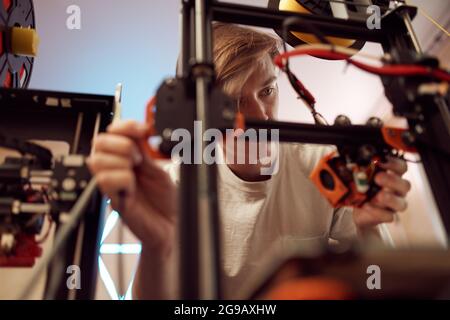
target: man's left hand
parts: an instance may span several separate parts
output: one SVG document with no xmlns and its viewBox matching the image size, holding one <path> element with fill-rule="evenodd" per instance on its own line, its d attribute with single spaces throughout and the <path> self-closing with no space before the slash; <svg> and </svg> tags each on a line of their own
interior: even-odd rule
<svg viewBox="0 0 450 320">
<path fill-rule="evenodd" d="M 389 157 L 387 163 L 380 163 L 380 167 L 386 171 L 379 172 L 375 177 L 375 183 L 382 188 L 375 197 L 369 202 L 365 204 L 360 208 L 355 208 L 353 212 L 353 218 L 356 225 L 359 229 L 365 229 L 370 228 L 382 223 L 388 223 L 394 221 L 394 213 L 405 211 L 407 207 L 407 202 L 405 198 L 407 194 L 411 189 L 411 185 L 409 181 L 402 178 L 403 174 L 407 171 L 407 163 L 401 159 L 393 157 Z"/>
</svg>

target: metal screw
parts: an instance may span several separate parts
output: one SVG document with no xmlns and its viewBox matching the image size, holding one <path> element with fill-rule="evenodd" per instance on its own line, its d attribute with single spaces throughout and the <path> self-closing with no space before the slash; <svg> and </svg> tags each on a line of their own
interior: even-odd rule
<svg viewBox="0 0 450 320">
<path fill-rule="evenodd" d="M 415 98 L 415 96 L 413 92 L 409 91 L 407 91 L 406 94 L 407 100 L 410 102 L 414 102 Z"/>
<path fill-rule="evenodd" d="M 165 128 L 167 129 L 164 129 L 162 135 L 164 139 L 169 140 L 170 140 L 172 136 L 173 130 L 169 128 Z"/>
<path fill-rule="evenodd" d="M 418 124 L 415 126 L 415 129 L 416 133 L 421 134 L 424 132 L 424 127 L 423 129 L 422 125 Z"/>
<path fill-rule="evenodd" d="M 67 178 L 63 180 L 62 187 L 64 191 L 73 191 L 76 187 L 76 181 L 72 178 Z"/>
<path fill-rule="evenodd" d="M 369 126 L 377 128 L 381 128 L 383 126 L 383 122 L 380 118 L 376 117 L 372 117 L 368 119 L 367 124 Z"/>
<path fill-rule="evenodd" d="M 351 121 L 347 116 L 343 115 L 338 115 L 335 120 L 334 125 L 341 126 L 349 126 L 351 125 Z"/>
<path fill-rule="evenodd" d="M 413 145 L 415 141 L 415 137 L 410 133 L 412 132 L 407 131 L 402 134 L 402 139 L 405 144 L 409 146 L 411 146 Z"/>
</svg>

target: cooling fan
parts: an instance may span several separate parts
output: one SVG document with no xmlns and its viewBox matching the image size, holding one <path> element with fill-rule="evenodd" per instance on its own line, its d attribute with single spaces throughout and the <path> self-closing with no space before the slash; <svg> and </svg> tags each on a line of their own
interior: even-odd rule
<svg viewBox="0 0 450 320">
<path fill-rule="evenodd" d="M 34 8 L 32 0 L 3 0 L 0 4 L 0 86 L 8 88 L 27 88 L 32 73 L 34 58 L 36 56 L 39 39 L 36 30 Z"/>
<path fill-rule="evenodd" d="M 369 16 L 367 13 L 367 7 L 371 5 L 376 5 L 380 7 L 381 14 L 385 14 L 389 7 L 390 0 L 349 0 L 345 1 L 333 0 L 269 0 L 268 6 L 270 9 L 323 16 L 357 20 L 365 20 Z M 318 39 L 312 34 L 297 32 L 290 32 L 285 40 L 293 47 L 303 44 L 311 44 L 318 43 Z M 331 43 L 339 46 L 348 47 L 359 50 L 364 46 L 365 42 L 363 41 L 326 36 L 327 40 Z M 282 37 L 282 30 L 275 30 L 278 35 Z"/>
</svg>

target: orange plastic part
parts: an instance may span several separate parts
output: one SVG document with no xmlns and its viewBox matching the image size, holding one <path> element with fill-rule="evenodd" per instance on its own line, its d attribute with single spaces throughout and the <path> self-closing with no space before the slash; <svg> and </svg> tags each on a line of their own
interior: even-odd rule
<svg viewBox="0 0 450 320">
<path fill-rule="evenodd" d="M 147 134 L 146 139 L 141 141 L 140 144 L 143 149 L 150 158 L 155 159 L 168 159 L 170 158 L 163 154 L 159 151 L 154 149 L 149 145 L 148 140 L 151 137 L 157 135 L 155 127 L 154 112 L 153 108 L 156 104 L 156 95 L 148 101 L 146 108 L 146 123 L 150 126 Z"/>
<path fill-rule="evenodd" d="M 245 119 L 244 115 L 240 112 L 237 112 L 236 114 L 235 123 L 235 129 L 242 129 L 244 132 L 246 128 L 245 123 Z"/>
<path fill-rule="evenodd" d="M 386 143 L 395 149 L 413 153 L 417 153 L 417 149 L 415 147 L 409 146 L 404 142 L 402 134 L 408 130 L 405 129 L 389 127 L 382 127 L 381 130 L 384 139 Z"/>
<path fill-rule="evenodd" d="M 349 300 L 354 298 L 354 295 L 350 287 L 342 281 L 329 277 L 311 277 L 307 278 L 298 278 L 290 281 L 286 281 L 277 286 L 264 296 L 264 299 L 271 300 Z"/>
<path fill-rule="evenodd" d="M 335 157 L 336 152 L 332 152 L 320 160 L 318 164 L 313 171 L 309 177 L 318 188 L 320 192 L 324 195 L 333 207 L 338 206 L 341 200 L 349 191 L 349 190 L 341 180 L 335 173 L 328 163 L 328 161 Z M 333 178 L 334 184 L 334 188 L 331 190 L 326 188 L 323 184 L 321 178 L 321 171 L 326 171 Z"/>
</svg>

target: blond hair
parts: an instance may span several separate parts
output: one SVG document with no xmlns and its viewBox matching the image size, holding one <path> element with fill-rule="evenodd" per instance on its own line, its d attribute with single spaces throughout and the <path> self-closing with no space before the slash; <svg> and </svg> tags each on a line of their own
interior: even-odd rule
<svg viewBox="0 0 450 320">
<path fill-rule="evenodd" d="M 251 74 L 264 60 L 268 56 L 271 58 L 275 57 L 279 52 L 280 43 L 276 38 L 268 34 L 257 31 L 253 29 L 233 24 L 217 23 L 213 23 L 213 52 L 216 75 L 216 79 L 225 92 L 234 96 L 247 80 Z"/>
</svg>

